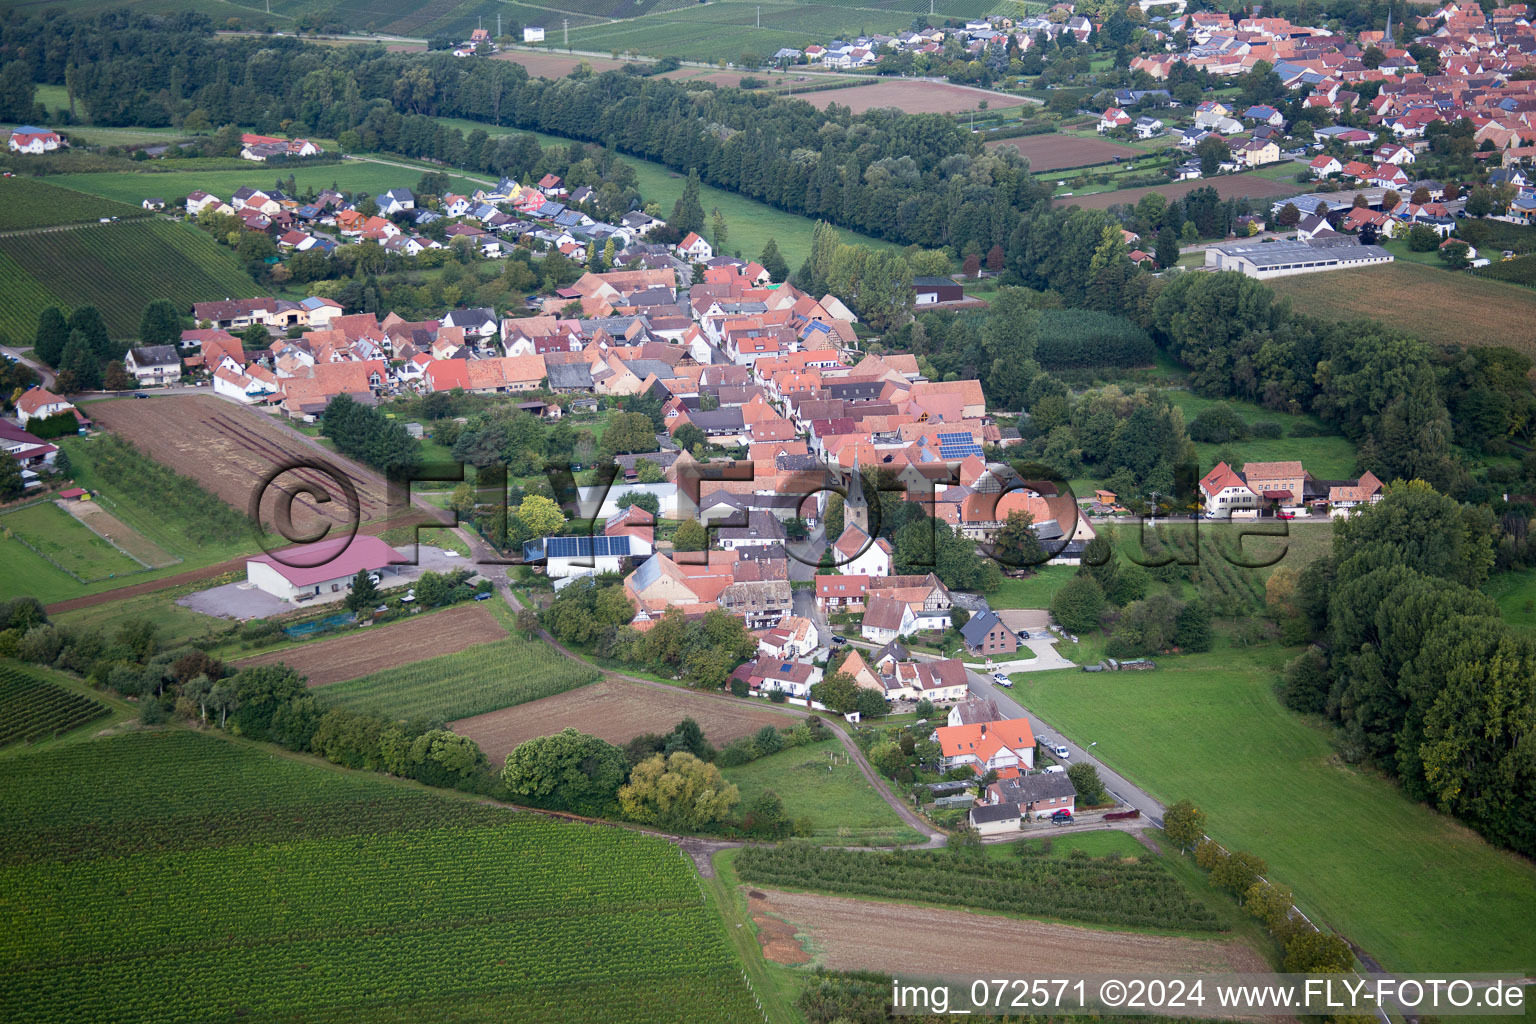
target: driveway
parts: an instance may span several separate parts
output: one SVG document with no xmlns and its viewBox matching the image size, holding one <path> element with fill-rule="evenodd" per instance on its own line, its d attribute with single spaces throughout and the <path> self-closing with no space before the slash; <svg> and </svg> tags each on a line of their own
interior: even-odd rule
<svg viewBox="0 0 1536 1024">
<path fill-rule="evenodd" d="M 992 660 L 989 672 L 1000 671 L 1010 675 L 1023 672 L 1046 671 L 1077 668 L 1076 664 L 1059 653 L 1055 644 L 1062 642 L 1056 638 L 1041 638 L 1021 641 L 1021 646 L 1026 647 L 1036 656 L 1032 659 L 1017 659 L 1005 661 Z"/>
</svg>

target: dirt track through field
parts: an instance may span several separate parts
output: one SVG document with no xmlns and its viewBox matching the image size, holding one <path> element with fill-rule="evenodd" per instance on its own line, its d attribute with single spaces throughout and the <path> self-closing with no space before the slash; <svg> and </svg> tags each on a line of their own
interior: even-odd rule
<svg viewBox="0 0 1536 1024">
<path fill-rule="evenodd" d="M 150 568 L 159 568 L 175 564 L 179 560 L 110 513 L 98 501 L 57 501 L 58 505 L 86 527 L 141 564 Z"/>
<path fill-rule="evenodd" d="M 505 638 L 507 632 L 488 610 L 476 603 L 383 626 L 360 628 L 350 634 L 237 661 L 239 667 L 284 663 L 307 677 L 311 688 L 344 681 L 427 658 L 450 653 Z"/>
<path fill-rule="evenodd" d="M 1259 954 L 1242 943 L 1094 929 L 983 914 L 812 894 L 752 889 L 748 905 L 754 915 L 777 916 L 805 936 L 818 964 L 829 968 L 972 978 L 1084 973 L 1165 976 L 1172 974 L 1266 972 L 1270 969 Z M 780 926 L 764 945 L 766 956 L 787 963 L 804 962 L 793 949 L 785 947 Z"/>
<path fill-rule="evenodd" d="M 797 720 L 747 703 L 712 699 L 690 693 L 686 690 L 643 686 L 610 677 L 599 682 L 551 697 L 450 723 L 452 730 L 475 740 L 493 763 L 499 763 L 515 746 L 531 738 L 554 734 L 570 726 L 620 746 L 641 733 L 667 733 L 684 717 L 694 717 L 711 743 L 719 746 L 753 733 L 765 725 L 790 726 Z"/>
</svg>

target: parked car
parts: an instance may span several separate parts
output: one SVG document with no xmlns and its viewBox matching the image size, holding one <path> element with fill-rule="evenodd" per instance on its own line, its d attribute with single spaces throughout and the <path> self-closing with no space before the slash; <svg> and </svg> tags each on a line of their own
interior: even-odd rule
<svg viewBox="0 0 1536 1024">
<path fill-rule="evenodd" d="M 134 399 L 146 399 L 150 396 L 142 392 L 138 392 L 133 395 Z"/>
<path fill-rule="evenodd" d="M 831 640 L 832 645 L 837 646 L 845 645 L 848 642 L 845 636 L 833 634 Z"/>
<path fill-rule="evenodd" d="M 1051 818 L 1052 824 L 1061 825 L 1071 824 L 1073 817 L 1071 811 L 1065 809 L 1061 809 L 1052 813 Z"/>
<path fill-rule="evenodd" d="M 474 600 L 481 601 L 489 600 L 492 596 L 490 592 L 474 594 Z"/>
<path fill-rule="evenodd" d="M 1045 767 L 1042 771 L 1047 774 L 1058 774 L 1066 772 L 1066 767 L 1056 764 Z"/>
<path fill-rule="evenodd" d="M 1050 750 L 1054 756 L 1065 759 L 1070 758 L 1070 751 L 1065 745 L 1057 745 Z"/>
<path fill-rule="evenodd" d="M 1280 511 L 1277 516 L 1283 520 L 1291 520 L 1295 518 L 1296 514 L 1290 511 Z"/>
</svg>

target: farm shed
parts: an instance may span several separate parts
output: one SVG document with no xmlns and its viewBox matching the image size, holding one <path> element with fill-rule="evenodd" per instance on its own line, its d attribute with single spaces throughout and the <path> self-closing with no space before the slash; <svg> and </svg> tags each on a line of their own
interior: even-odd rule
<svg viewBox="0 0 1536 1024">
<path fill-rule="evenodd" d="M 323 596 L 344 593 L 357 572 L 366 570 L 379 576 L 381 586 L 389 585 L 389 577 L 400 574 L 399 565 L 407 561 L 384 541 L 376 537 L 360 534 L 294 547 L 247 559 L 247 581 L 264 592 L 287 601 L 300 602 Z"/>
</svg>

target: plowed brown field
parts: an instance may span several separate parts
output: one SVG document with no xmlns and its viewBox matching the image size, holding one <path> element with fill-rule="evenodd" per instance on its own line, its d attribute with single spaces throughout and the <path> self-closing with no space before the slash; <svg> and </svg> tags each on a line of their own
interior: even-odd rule
<svg viewBox="0 0 1536 1024">
<path fill-rule="evenodd" d="M 1259 954 L 1242 943 L 1093 929 L 982 914 L 813 894 L 751 890 L 749 904 L 754 916 L 771 914 L 792 924 L 796 933 L 806 934 L 819 965 L 835 969 L 977 978 L 984 977 L 1071 975 L 1090 970 L 1095 974 L 1160 975 L 1207 973 L 1264 973 L 1270 969 Z M 784 952 L 782 963 L 804 962 L 783 940 L 778 928 L 764 947 L 771 959 L 776 949 Z"/>
<path fill-rule="evenodd" d="M 126 400 L 92 403 L 88 412 L 96 423 L 124 437 L 157 461 L 194 480 L 241 512 L 247 512 L 264 478 L 275 470 L 301 462 L 323 461 L 332 465 L 356 487 L 362 522 L 382 518 L 386 512 L 385 484 L 378 475 L 334 454 L 322 453 L 261 415 L 209 396 L 180 394 L 143 401 Z M 350 518 L 342 487 L 328 474 L 309 467 L 283 473 L 263 495 L 261 522 L 270 528 L 276 521 L 275 509 L 283 496 L 293 494 L 291 537 L 314 536 L 322 524 L 346 525 Z M 323 502 L 298 489 L 304 483 L 325 490 L 331 500 Z"/>
<path fill-rule="evenodd" d="M 718 746 L 753 733 L 765 725 L 789 726 L 797 720 L 746 702 L 712 698 L 679 689 L 649 687 L 609 677 L 600 682 L 551 697 L 449 723 L 452 730 L 476 741 L 492 763 L 499 763 L 519 744 L 531 738 L 554 734 L 570 726 L 620 746 L 641 733 L 667 733 L 684 717 L 694 718 L 710 742 Z"/>
<path fill-rule="evenodd" d="M 984 144 L 989 149 L 1012 147 L 1023 157 L 1029 160 L 1032 171 L 1042 172 L 1107 163 L 1116 157 L 1133 158 L 1144 155 L 1144 151 L 1111 141 L 1050 133 L 989 141 Z"/>
<path fill-rule="evenodd" d="M 311 687 L 348 680 L 430 657 L 451 653 L 504 638 L 507 632 L 487 609 L 474 603 L 384 626 L 363 628 L 347 635 L 253 657 L 236 663 L 240 667 L 283 663 L 306 676 Z"/>
</svg>

